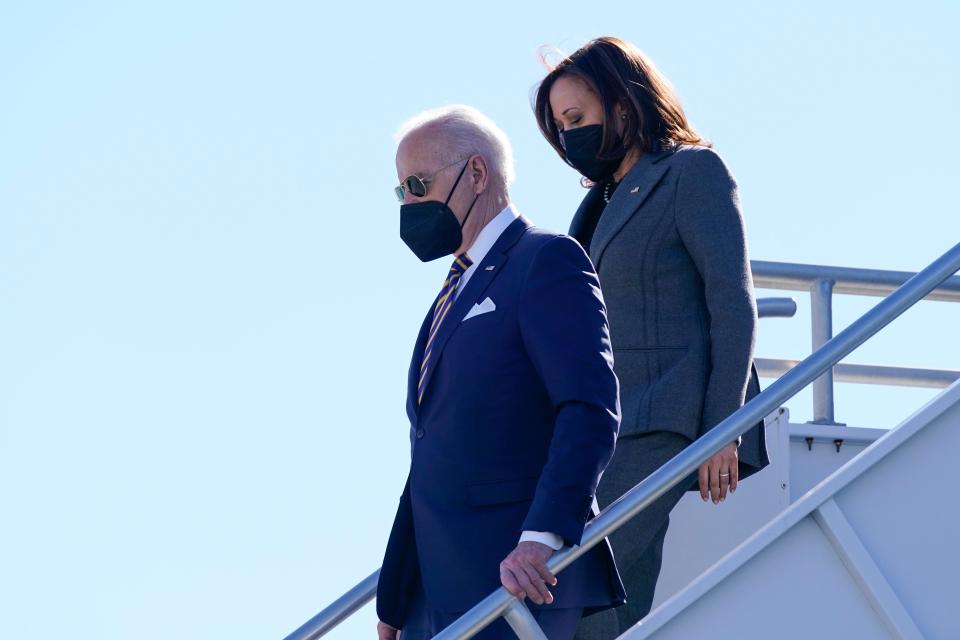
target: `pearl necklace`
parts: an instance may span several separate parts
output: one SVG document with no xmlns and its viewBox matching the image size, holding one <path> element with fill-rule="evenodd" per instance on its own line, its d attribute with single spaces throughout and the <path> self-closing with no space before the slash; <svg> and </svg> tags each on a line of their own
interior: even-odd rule
<svg viewBox="0 0 960 640">
<path fill-rule="evenodd" d="M 611 188 L 612 182 L 607 182 L 604 187 L 603 194 L 604 203 L 609 204 L 611 197 Z"/>
</svg>

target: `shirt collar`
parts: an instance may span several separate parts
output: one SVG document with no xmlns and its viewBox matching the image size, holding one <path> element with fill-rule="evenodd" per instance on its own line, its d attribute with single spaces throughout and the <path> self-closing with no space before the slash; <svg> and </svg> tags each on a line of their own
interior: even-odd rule
<svg viewBox="0 0 960 640">
<path fill-rule="evenodd" d="M 483 228 L 470 248 L 466 253 L 475 265 L 481 263 L 495 243 L 511 223 L 519 217 L 519 213 L 513 204 L 509 204 Z"/>
</svg>

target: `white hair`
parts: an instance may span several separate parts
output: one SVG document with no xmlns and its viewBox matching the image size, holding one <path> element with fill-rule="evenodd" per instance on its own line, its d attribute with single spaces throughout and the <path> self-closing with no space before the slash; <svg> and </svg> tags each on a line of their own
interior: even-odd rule
<svg viewBox="0 0 960 640">
<path fill-rule="evenodd" d="M 475 108 L 465 105 L 449 105 L 425 111 L 409 119 L 400 127 L 395 135 L 395 139 L 398 144 L 410 135 L 428 129 L 436 135 L 437 150 L 446 162 L 455 162 L 459 159 L 468 157 L 475 154 L 483 157 L 491 174 L 505 188 L 513 182 L 515 176 L 512 149 L 506 134 L 489 118 Z"/>
</svg>

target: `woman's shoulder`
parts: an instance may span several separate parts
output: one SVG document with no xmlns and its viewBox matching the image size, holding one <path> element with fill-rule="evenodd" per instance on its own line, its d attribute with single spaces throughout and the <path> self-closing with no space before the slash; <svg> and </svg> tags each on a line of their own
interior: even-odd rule
<svg viewBox="0 0 960 640">
<path fill-rule="evenodd" d="M 681 164 L 689 164 L 694 163 L 699 164 L 723 162 L 719 154 L 711 147 L 698 145 L 682 144 L 663 151 L 666 155 L 666 159 L 671 162 Z"/>
<path fill-rule="evenodd" d="M 700 177 L 732 177 L 731 172 L 722 158 L 713 148 L 699 145 L 679 145 L 667 151 L 666 161 L 679 168 L 686 174 L 694 174 Z"/>
</svg>

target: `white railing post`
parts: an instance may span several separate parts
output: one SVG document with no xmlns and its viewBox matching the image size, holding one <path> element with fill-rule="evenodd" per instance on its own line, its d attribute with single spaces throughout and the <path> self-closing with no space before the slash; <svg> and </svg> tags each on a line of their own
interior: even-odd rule
<svg viewBox="0 0 960 640">
<path fill-rule="evenodd" d="M 832 298 L 834 281 L 829 279 L 821 278 L 814 281 L 810 287 L 811 299 L 812 351 L 813 353 L 833 338 L 832 318 Z M 834 384 L 833 367 L 814 381 L 812 386 L 814 415 L 813 424 L 835 424 L 834 391 Z"/>
<path fill-rule="evenodd" d="M 542 630 L 529 610 L 520 600 L 515 600 L 504 612 L 504 617 L 519 639 L 520 640 L 549 640 Z"/>
</svg>

